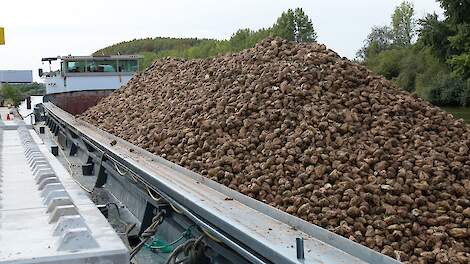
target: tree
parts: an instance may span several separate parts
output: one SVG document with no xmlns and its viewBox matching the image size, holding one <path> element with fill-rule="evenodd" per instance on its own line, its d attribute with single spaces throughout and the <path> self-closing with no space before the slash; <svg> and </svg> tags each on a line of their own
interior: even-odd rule
<svg viewBox="0 0 470 264">
<path fill-rule="evenodd" d="M 432 14 L 428 14 L 423 18 L 418 20 L 418 24 L 420 28 L 418 32 L 419 33 L 418 44 L 423 47 L 429 47 L 434 54 L 442 61 L 444 61 L 450 56 L 454 53 L 450 45 L 449 36 L 451 36 L 452 32 L 451 30 L 445 22 L 438 19 L 438 15 L 436 13 Z"/>
<path fill-rule="evenodd" d="M 356 57 L 365 61 L 369 56 L 373 56 L 390 49 L 400 47 L 408 47 L 412 44 L 412 40 L 416 32 L 416 22 L 414 18 L 414 9 L 413 4 L 405 1 L 396 7 L 392 16 L 392 21 L 390 26 L 374 26 L 368 36 L 363 47 L 356 53 Z"/>
<path fill-rule="evenodd" d="M 230 39 L 230 43 L 232 48 L 234 51 L 238 51 L 242 50 L 251 46 L 252 38 L 254 34 L 253 30 L 246 28 L 248 29 L 241 29 L 234 33 Z"/>
<path fill-rule="evenodd" d="M 449 58 L 448 62 L 453 70 L 453 73 L 465 79 L 469 78 L 470 80 L 470 50 L 469 52 L 465 52 L 458 55 L 455 55 Z"/>
<path fill-rule="evenodd" d="M 281 37 L 291 41 L 302 42 L 316 42 L 317 35 L 313 27 L 313 24 L 311 20 L 304 12 L 302 8 L 296 8 L 295 10 L 289 9 L 281 14 L 277 21 L 272 28 L 273 35 Z"/>
<path fill-rule="evenodd" d="M 1 86 L 1 89 L 2 95 L 5 101 L 7 102 L 7 101 L 16 106 L 17 105 L 18 105 L 21 100 L 19 90 L 15 87 L 11 85 L 5 84 Z"/>
<path fill-rule="evenodd" d="M 231 47 L 231 51 L 240 51 L 244 49 L 253 47 L 260 41 L 264 39 L 270 35 L 271 33 L 271 29 L 265 29 L 263 28 L 256 31 L 246 28 L 248 29 L 241 29 L 232 35 L 229 41 L 230 47 Z"/>
<path fill-rule="evenodd" d="M 361 59 L 365 60 L 369 57 L 380 53 L 391 48 L 393 43 L 393 35 L 391 29 L 387 26 L 382 26 L 380 27 L 374 26 L 368 36 L 363 47 L 357 52 L 356 56 Z"/>
<path fill-rule="evenodd" d="M 445 10 L 445 14 L 450 23 L 455 24 L 470 23 L 470 1 L 466 0 L 438 0 L 439 3 L 440 1 L 441 7 Z"/>
<path fill-rule="evenodd" d="M 423 98 L 437 105 L 459 105 L 466 106 L 470 104 L 470 30 L 469 1 L 453 0 L 438 0 L 445 9 L 446 18 L 442 20 L 435 14 L 428 14 L 416 22 L 413 16 L 413 6 L 408 2 L 404 2 L 395 9 L 390 26 L 374 27 L 365 41 L 365 45 L 358 51 L 357 55 L 369 69 L 393 81 L 405 90 L 416 93 Z M 419 33 L 417 43 L 412 43 L 415 33 Z"/>
<path fill-rule="evenodd" d="M 281 37 L 288 40 L 293 41 L 295 40 L 295 33 L 296 29 L 295 22 L 295 15 L 292 9 L 288 9 L 287 11 L 282 13 L 280 17 L 278 18 L 276 23 L 273 26 L 273 34 L 276 36 Z"/>
<path fill-rule="evenodd" d="M 296 42 L 315 42 L 317 37 L 317 35 L 313 27 L 313 24 L 311 20 L 304 12 L 302 8 L 296 8 L 295 10 L 296 38 Z"/>
<path fill-rule="evenodd" d="M 394 45 L 403 47 L 407 47 L 411 45 L 411 43 L 416 31 L 416 22 L 414 18 L 414 7 L 412 3 L 405 1 L 398 6 L 396 8 L 392 16 L 392 29 L 394 41 Z"/>
<path fill-rule="evenodd" d="M 445 11 L 446 18 L 443 22 L 449 30 L 447 38 L 450 49 L 453 52 L 447 56 L 447 62 L 452 69 L 454 74 L 462 78 L 470 78 L 470 1 L 466 0 L 438 0 Z"/>
</svg>

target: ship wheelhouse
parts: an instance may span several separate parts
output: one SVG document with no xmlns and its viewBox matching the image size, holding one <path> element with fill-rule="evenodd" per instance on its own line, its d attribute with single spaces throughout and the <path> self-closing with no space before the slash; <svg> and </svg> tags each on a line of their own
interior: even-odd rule
<svg viewBox="0 0 470 264">
<path fill-rule="evenodd" d="M 70 92 L 89 90 L 114 90 L 126 84 L 130 79 L 139 69 L 139 59 L 142 57 L 138 55 L 116 55 L 112 56 L 66 56 L 47 58 L 41 60 L 49 63 L 49 72 L 43 72 L 41 68 L 38 73 L 43 79 L 46 86 L 46 94 Z M 53 71 L 53 65 L 57 69 Z"/>
<path fill-rule="evenodd" d="M 139 71 L 139 60 L 142 57 L 138 55 L 117 55 L 113 56 L 67 56 L 47 58 L 43 58 L 42 63 L 47 62 L 50 70 L 46 72 L 39 68 L 39 75 L 43 80 L 46 87 L 46 94 L 44 97 L 44 102 L 51 102 L 66 111 L 72 114 L 80 114 L 98 103 L 98 101 L 107 96 L 115 90 L 127 84 L 134 74 Z"/>
</svg>

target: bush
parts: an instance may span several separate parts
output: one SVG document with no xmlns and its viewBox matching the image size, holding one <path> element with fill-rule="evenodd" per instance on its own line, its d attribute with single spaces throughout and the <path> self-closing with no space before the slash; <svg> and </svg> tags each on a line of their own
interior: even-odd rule
<svg viewBox="0 0 470 264">
<path fill-rule="evenodd" d="M 448 75 L 443 75 L 430 85 L 429 90 L 429 95 L 428 100 L 432 103 L 436 105 L 443 106 L 466 106 L 469 102 L 467 98 L 470 94 L 469 88 L 466 81 L 459 78 Z"/>
<path fill-rule="evenodd" d="M 398 77 L 401 71 L 401 61 L 403 58 L 405 49 L 393 49 L 391 50 L 384 51 L 376 55 L 369 57 L 366 62 L 367 67 L 376 73 L 382 75 L 386 78 L 391 80 Z"/>
</svg>

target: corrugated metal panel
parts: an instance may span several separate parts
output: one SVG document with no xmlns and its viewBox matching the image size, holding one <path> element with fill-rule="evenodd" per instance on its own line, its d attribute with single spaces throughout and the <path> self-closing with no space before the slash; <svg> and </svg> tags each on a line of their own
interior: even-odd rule
<svg viewBox="0 0 470 264">
<path fill-rule="evenodd" d="M 30 83 L 33 81 L 32 70 L 0 70 L 0 83 Z"/>
<path fill-rule="evenodd" d="M 88 263 L 101 264 L 130 264 L 126 247 L 86 193 L 76 184 L 69 173 L 49 151 L 49 147 L 40 140 L 34 130 L 27 128 L 21 120 L 5 121 L 0 124 L 0 147 L 1 179 L 0 192 L 1 196 L 0 213 L 0 263 L 21 264 L 27 263 L 58 264 L 62 263 L 73 264 L 84 264 Z"/>
</svg>

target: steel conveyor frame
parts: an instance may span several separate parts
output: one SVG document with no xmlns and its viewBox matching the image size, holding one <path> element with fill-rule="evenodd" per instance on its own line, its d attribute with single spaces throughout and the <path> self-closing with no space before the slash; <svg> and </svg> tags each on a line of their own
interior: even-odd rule
<svg viewBox="0 0 470 264">
<path fill-rule="evenodd" d="M 98 175 L 95 187 L 102 187 L 111 179 L 123 181 L 122 170 L 128 172 L 130 176 L 124 179 L 135 189 L 145 196 L 148 202 L 156 208 L 162 204 L 151 198 L 152 193 L 161 198 L 172 213 L 176 211 L 188 221 L 192 222 L 220 243 L 210 242 L 216 251 L 225 251 L 228 255 L 233 254 L 232 259 L 240 258 L 245 262 L 256 263 L 400 263 L 395 260 L 359 244 L 295 217 L 237 192 L 146 151 L 74 117 L 51 103 L 44 103 L 43 109 L 46 122 L 58 139 L 62 146 L 72 156 L 80 152 L 89 158 L 86 162 L 94 164 Z M 303 237 L 305 259 L 297 259 L 296 238 Z M 144 219 L 151 219 L 155 210 L 146 210 L 144 217 L 140 219 L 145 226 Z"/>
</svg>

